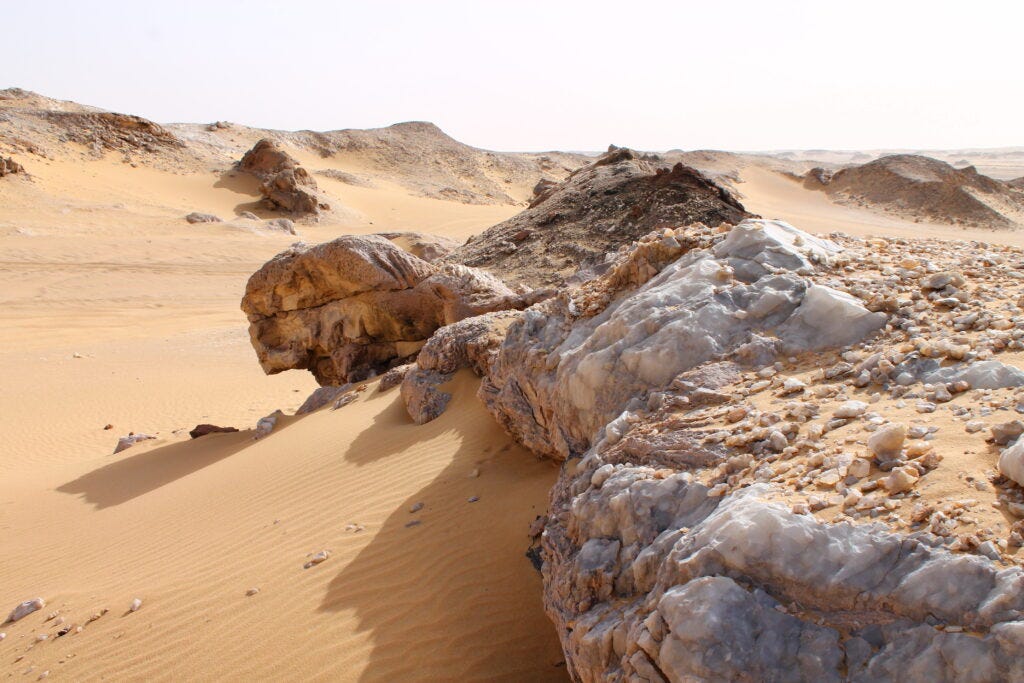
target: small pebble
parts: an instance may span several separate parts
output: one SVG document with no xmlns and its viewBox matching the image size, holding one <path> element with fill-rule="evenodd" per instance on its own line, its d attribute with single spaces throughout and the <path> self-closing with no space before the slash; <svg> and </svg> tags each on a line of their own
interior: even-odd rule
<svg viewBox="0 0 1024 683">
<path fill-rule="evenodd" d="M 467 499 L 469 503 L 474 503 L 480 500 L 478 496 L 473 496 Z"/>
<path fill-rule="evenodd" d="M 134 598 L 130 606 L 129 611 L 133 613 L 138 611 L 142 605 L 142 600 L 138 598 Z"/>
<path fill-rule="evenodd" d="M 246 596 L 250 597 L 255 595 L 259 593 L 260 589 L 257 587 L 252 587 L 246 591 Z"/>
<path fill-rule="evenodd" d="M 323 550 L 313 555 L 304 565 L 304 568 L 307 569 L 317 565 L 325 561 L 329 558 L 330 554 L 328 550 Z"/>
<path fill-rule="evenodd" d="M 411 513 L 415 513 L 419 511 L 424 508 L 424 503 L 420 502 L 417 502 L 410 507 L 409 512 Z"/>
</svg>

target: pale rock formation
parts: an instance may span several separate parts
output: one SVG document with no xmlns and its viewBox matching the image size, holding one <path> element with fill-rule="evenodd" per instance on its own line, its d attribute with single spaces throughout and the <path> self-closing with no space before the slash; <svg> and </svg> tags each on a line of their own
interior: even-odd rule
<svg viewBox="0 0 1024 683">
<path fill-rule="evenodd" d="M 250 278 L 241 307 L 250 320 L 250 336 L 264 371 L 270 374 L 289 369 L 309 369 L 322 385 L 341 384 L 368 378 L 414 357 L 426 341 L 439 327 L 491 311 L 525 307 L 533 300 L 513 292 L 496 278 L 475 269 L 454 265 L 435 266 L 407 252 L 380 236 L 345 236 L 313 247 L 298 245 L 272 259 Z"/>
<path fill-rule="evenodd" d="M 443 413 L 451 397 L 449 393 L 442 391 L 440 386 L 453 379 L 457 370 L 469 368 L 480 377 L 487 373 L 503 340 L 507 328 L 523 314 L 517 311 L 500 311 L 465 319 L 438 329 L 426 343 L 418 355 L 415 364 L 405 373 L 401 388 L 401 395 L 411 418 L 418 424 L 429 422 Z"/>
<path fill-rule="evenodd" d="M 831 522 L 811 515 L 811 505 L 774 502 L 792 493 L 780 475 L 823 433 L 810 428 L 801 440 L 796 413 L 814 402 L 769 403 L 776 417 L 739 427 L 749 409 L 734 401 L 772 386 L 774 396 L 856 385 L 861 372 L 878 379 L 915 369 L 916 358 L 873 358 L 853 347 L 885 325 L 887 313 L 868 311 L 849 291 L 841 291 L 842 252 L 779 224 L 752 221 L 736 226 L 728 236 L 704 238 L 701 230 L 667 231 L 650 236 L 616 261 L 605 275 L 526 311 L 512 327 L 484 379 L 480 396 L 511 435 L 538 453 L 565 460 L 540 539 L 546 610 L 556 625 L 573 681 L 812 681 L 1023 680 L 1024 671 L 1024 570 L 999 568 L 995 543 L 976 544 L 978 555 L 950 552 L 971 547 L 942 529 L 948 518 L 925 509 L 913 534 L 884 518 Z M 877 422 L 868 447 L 886 458 L 901 458 L 872 489 L 847 488 L 835 501 L 866 511 L 899 501 L 935 463 L 921 429 Z M 821 357 L 844 358 L 820 375 L 850 379 L 819 387 L 777 376 L 777 355 L 820 351 Z M 873 464 L 850 453 L 824 457 L 801 471 L 830 487 L 869 475 Z M 869 405 L 846 400 L 828 413 L 841 424 L 868 417 Z M 715 411 L 735 429 L 721 432 L 707 424 Z M 745 450 L 729 445 L 744 430 L 753 435 Z M 930 358 L 913 377 L 938 369 Z M 884 380 L 898 395 L 906 386 Z M 760 388 L 740 376 L 763 378 Z"/>
<path fill-rule="evenodd" d="M 280 418 L 284 417 L 284 413 L 280 410 L 275 410 L 274 412 L 258 420 L 256 426 L 254 440 L 268 436 L 275 428 Z"/>
<path fill-rule="evenodd" d="M 430 263 L 438 260 L 449 254 L 459 247 L 459 243 L 447 237 L 419 232 L 385 232 L 377 234 L 391 241 L 406 251 Z"/>
<path fill-rule="evenodd" d="M 828 525 L 759 499 L 769 487 L 761 483 L 719 499 L 708 495 L 708 489 L 681 473 L 663 476 L 654 468 L 602 462 L 595 453 L 575 467 L 577 477 L 562 477 L 552 506 L 559 524 L 548 524 L 544 539 L 546 604 L 559 629 L 574 680 L 727 681 L 1017 680 L 1024 675 L 1024 628 L 1019 621 L 1024 614 L 1024 571 L 1001 570 L 977 556 L 959 556 L 886 531 L 882 526 Z M 933 623 L 951 624 L 977 634 L 939 631 Z"/>
<path fill-rule="evenodd" d="M 295 415 L 300 416 L 314 412 L 327 405 L 333 403 L 345 394 L 353 389 L 353 384 L 346 384 L 338 386 L 321 386 L 312 392 L 296 411 Z"/>
<path fill-rule="evenodd" d="M 664 388 L 678 375 L 715 358 L 739 352 L 738 359 L 751 352 L 750 345 L 794 352 L 855 343 L 884 324 L 886 314 L 869 312 L 850 295 L 807 281 L 815 263 L 826 263 L 839 249 L 779 221 L 748 220 L 737 226 L 711 249 L 688 249 L 684 245 L 686 229 L 668 232 L 641 244 L 603 278 L 618 298 L 594 309 L 594 289 L 571 290 L 525 312 L 522 320 L 514 325 L 479 393 L 491 412 L 505 428 L 531 450 L 560 459 L 586 451 L 599 431 L 627 407 L 645 402 L 648 393 Z M 635 291 L 622 286 L 629 281 L 620 274 L 625 268 L 639 274 Z"/>
</svg>

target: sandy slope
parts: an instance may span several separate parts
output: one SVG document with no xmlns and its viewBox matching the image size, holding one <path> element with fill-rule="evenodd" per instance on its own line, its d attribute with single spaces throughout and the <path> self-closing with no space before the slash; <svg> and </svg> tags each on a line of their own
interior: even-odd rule
<svg viewBox="0 0 1024 683">
<path fill-rule="evenodd" d="M 61 467 L 38 464 L 2 479 L 4 560 L 0 574 L 4 603 L 41 592 L 64 618 L 77 624 L 104 606 L 112 611 L 77 634 L 34 645 L 34 636 L 58 630 L 39 613 L 8 627 L 2 657 L 7 670 L 48 670 L 68 679 L 250 679 L 262 676 L 357 680 L 557 680 L 563 674 L 559 649 L 539 605 L 539 576 L 523 558 L 528 524 L 543 508 L 555 471 L 503 437 L 475 400 L 472 376 L 456 380 L 457 409 L 421 429 L 409 423 L 395 390 L 382 395 L 371 386 L 354 405 L 289 421 L 264 440 L 253 442 L 251 433 L 207 437 L 194 443 L 163 439 L 116 457 L 100 454 Z M 331 549 L 329 561 L 304 571 L 306 554 Z M 145 601 L 139 613 L 123 614 L 135 596 Z M 416 515 L 407 510 L 416 501 L 426 504 Z M 345 531 L 353 523 L 366 526 L 363 532 Z"/>
<path fill-rule="evenodd" d="M 0 183 L 0 374 L 5 378 L 0 407 L 0 611 L 39 594 L 50 602 L 45 612 L 0 628 L 0 675 L 49 670 L 51 679 L 86 680 L 307 678 L 341 680 L 563 680 L 557 640 L 540 607 L 539 577 L 524 556 L 529 524 L 544 507 L 555 470 L 512 445 L 476 403 L 471 379 L 459 382 L 459 409 L 428 427 L 414 428 L 393 393 L 367 394 L 355 405 L 294 421 L 259 443 L 246 433 L 190 441 L 184 431 L 203 421 L 248 428 L 276 407 L 292 412 L 315 385 L 305 372 L 264 377 L 255 360 L 238 305 L 249 273 L 297 238 L 220 224 L 191 226 L 180 218 L 192 208 L 227 215 L 255 198 L 211 173 L 176 174 L 109 161 L 84 162 L 36 162 L 32 180 Z M 381 183 L 374 188 L 337 187 L 359 216 L 350 222 L 300 226 L 304 238 L 315 242 L 345 233 L 416 227 L 462 238 L 512 214 L 516 207 L 475 206 L 415 197 Z M 42 619 L 53 609 L 76 625 L 104 606 L 112 611 L 79 634 L 34 645 L 33 638 L 60 628 Z M 156 434 L 160 439 L 111 456 L 117 437 L 131 430 Z M 335 553 L 326 564 L 304 572 L 305 554 L 327 548 Z M 121 615 L 136 595 L 146 601 L 141 613 Z M 420 500 L 427 505 L 415 518 L 406 509 Z M 362 533 L 345 532 L 350 521 L 366 525 Z"/>
</svg>

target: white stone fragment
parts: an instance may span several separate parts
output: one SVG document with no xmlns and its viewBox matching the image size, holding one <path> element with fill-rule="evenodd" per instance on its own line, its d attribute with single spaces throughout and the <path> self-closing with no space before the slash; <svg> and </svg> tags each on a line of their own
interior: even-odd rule
<svg viewBox="0 0 1024 683">
<path fill-rule="evenodd" d="M 867 410 L 869 406 L 866 402 L 851 400 L 843 403 L 834 411 L 834 417 L 848 419 L 862 416 Z"/>
<path fill-rule="evenodd" d="M 13 609 L 4 623 L 15 622 L 43 608 L 46 604 L 44 598 L 35 598 L 35 599 L 24 601 Z"/>
<path fill-rule="evenodd" d="M 998 462 L 999 472 L 1020 485 L 1024 485 L 1024 439 L 1019 439 L 1013 445 L 1003 450 L 1000 455 Z"/>
<path fill-rule="evenodd" d="M 906 435 L 906 426 L 898 423 L 891 423 L 880 428 L 868 439 L 867 446 L 878 457 L 884 459 L 890 459 L 900 454 Z"/>
<path fill-rule="evenodd" d="M 974 389 L 989 389 L 1010 388 L 1024 386 L 1024 372 L 1018 368 L 995 360 L 989 360 L 970 363 L 964 363 L 939 369 L 923 377 L 924 382 L 935 384 L 965 381 Z"/>
</svg>

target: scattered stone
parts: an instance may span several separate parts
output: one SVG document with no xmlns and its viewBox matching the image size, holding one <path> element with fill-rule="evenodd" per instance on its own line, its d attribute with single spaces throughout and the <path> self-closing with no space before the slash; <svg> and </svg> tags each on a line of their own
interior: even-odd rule
<svg viewBox="0 0 1024 683">
<path fill-rule="evenodd" d="M 16 622 L 25 617 L 43 608 L 46 604 L 44 598 L 35 598 L 35 599 L 24 601 L 13 609 L 8 616 L 4 623 L 9 623 Z"/>
<path fill-rule="evenodd" d="M 415 513 L 423 509 L 425 503 L 418 502 L 409 507 L 409 513 Z"/>
<path fill-rule="evenodd" d="M 906 428 L 903 424 L 891 423 L 880 428 L 869 437 L 867 444 L 872 453 L 880 460 L 892 460 L 900 454 L 906 435 Z"/>
<path fill-rule="evenodd" d="M 268 435 L 272 432 L 280 418 L 284 417 L 284 413 L 280 410 L 276 410 L 271 414 L 260 419 L 257 423 L 254 437 L 255 441 Z"/>
<path fill-rule="evenodd" d="M 480 499 L 479 497 L 474 495 L 467 499 L 469 503 L 474 503 L 479 501 Z"/>
<path fill-rule="evenodd" d="M 912 489 L 920 477 L 915 469 L 908 467 L 897 467 L 892 469 L 890 475 L 881 480 L 881 485 L 890 493 L 902 493 Z"/>
<path fill-rule="evenodd" d="M 246 592 L 246 596 L 251 597 L 256 595 L 260 592 L 260 588 L 256 587 L 250 587 Z"/>
<path fill-rule="evenodd" d="M 193 440 L 209 434 L 216 433 L 234 433 L 240 431 L 236 428 L 232 427 L 223 427 L 210 424 L 199 424 L 188 433 Z"/>
<path fill-rule="evenodd" d="M 835 410 L 833 414 L 835 418 L 844 419 L 856 418 L 865 414 L 869 406 L 866 402 L 851 400 L 843 403 Z"/>
<path fill-rule="evenodd" d="M 144 440 L 152 440 L 156 438 L 155 436 L 141 433 L 137 434 L 131 432 L 129 435 L 119 438 L 118 442 L 113 452 L 115 454 L 125 450 Z"/>
<path fill-rule="evenodd" d="M 143 603 L 140 598 L 134 598 L 131 603 L 129 608 L 129 612 L 133 613 L 139 611 L 141 608 Z"/>
<path fill-rule="evenodd" d="M 1018 439 L 1024 432 L 1024 422 L 1017 420 L 996 424 L 991 427 L 991 441 L 998 445 L 1004 446 Z"/>
<path fill-rule="evenodd" d="M 307 569 L 317 565 L 325 561 L 329 558 L 330 554 L 328 550 L 323 550 L 311 556 L 308 561 L 304 564 L 304 568 Z"/>
<path fill-rule="evenodd" d="M 190 224 L 205 223 L 216 223 L 223 222 L 222 219 L 212 214 L 196 212 L 192 212 L 185 216 L 185 220 Z"/>
</svg>

